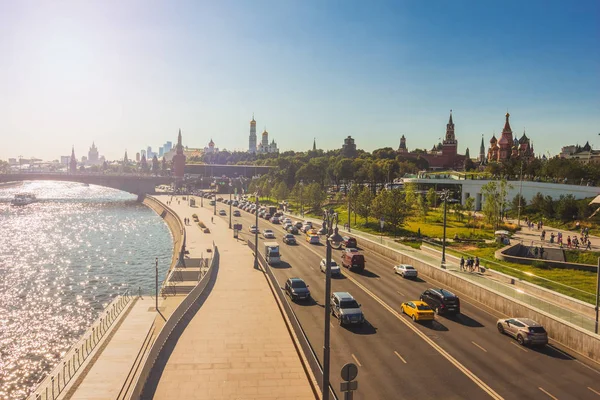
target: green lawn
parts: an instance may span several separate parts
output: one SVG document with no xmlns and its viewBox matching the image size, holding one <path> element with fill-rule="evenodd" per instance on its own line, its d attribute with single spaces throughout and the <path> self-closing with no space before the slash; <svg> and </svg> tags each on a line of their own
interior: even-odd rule
<svg viewBox="0 0 600 400">
<path fill-rule="evenodd" d="M 495 259 L 494 254 L 499 247 L 479 245 L 480 246 L 466 245 L 453 243 L 447 248 L 449 253 L 456 255 L 466 254 L 480 257 L 482 265 L 488 266 L 497 271 L 558 292 L 593 304 L 595 301 L 593 294 L 596 290 L 596 273 L 574 270 L 555 268 L 544 269 L 533 266 L 502 261 Z M 589 295 L 565 286 L 568 286 L 590 293 Z M 539 277 L 557 282 L 561 284 L 558 284 L 537 278 Z M 486 261 L 490 259 L 493 263 Z"/>
<path fill-rule="evenodd" d="M 594 265 L 598 265 L 598 260 L 600 256 L 600 252 L 596 252 L 579 250 L 565 250 L 565 253 L 567 262 Z"/>
</svg>

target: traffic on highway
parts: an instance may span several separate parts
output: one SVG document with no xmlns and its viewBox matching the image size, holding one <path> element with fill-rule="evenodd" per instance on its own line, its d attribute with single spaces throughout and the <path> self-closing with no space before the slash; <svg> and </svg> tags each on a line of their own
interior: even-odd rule
<svg viewBox="0 0 600 400">
<path fill-rule="evenodd" d="M 339 249 L 332 251 L 332 297 L 325 300 L 326 238 L 323 230 L 309 222 L 291 218 L 272 206 L 258 207 L 241 199 L 230 202 L 217 197 L 215 205 L 204 204 L 228 221 L 230 209 L 241 211 L 230 218 L 237 224 L 243 224 L 240 239 L 254 241 L 254 232 L 259 231 L 258 249 L 262 252 L 274 243 L 278 245 L 277 262 L 270 266 L 315 352 L 322 363 L 324 307 L 325 302 L 330 302 L 332 310 L 331 327 L 331 383 L 338 396 L 341 380 L 339 372 L 344 364 L 351 362 L 358 366 L 358 390 L 354 393 L 355 399 L 421 399 L 438 398 L 463 399 L 600 399 L 600 370 L 597 365 L 551 342 L 542 326 L 529 319 L 502 315 L 468 298 L 468 294 L 454 293 L 451 288 L 444 288 L 409 265 L 398 265 L 380 254 L 362 248 L 355 238 L 345 237 Z M 256 212 L 259 222 L 256 227 Z"/>
</svg>

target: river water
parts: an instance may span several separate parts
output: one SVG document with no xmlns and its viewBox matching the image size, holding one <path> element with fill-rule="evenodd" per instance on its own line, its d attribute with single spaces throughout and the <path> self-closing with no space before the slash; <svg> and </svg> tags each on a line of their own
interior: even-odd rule
<svg viewBox="0 0 600 400">
<path fill-rule="evenodd" d="M 137 293 L 139 286 L 144 293 L 154 293 L 155 257 L 159 259 L 159 284 L 164 278 L 170 262 L 173 248 L 171 234 L 163 220 L 150 209 L 136 201 L 136 196 L 104 187 L 62 182 L 25 182 L 17 187 L 0 187 L 0 399 L 22 399 L 29 393 L 87 328 L 114 296 L 127 290 Z M 26 206 L 16 207 L 10 205 L 10 200 L 19 192 L 34 193 L 39 201 Z"/>
</svg>

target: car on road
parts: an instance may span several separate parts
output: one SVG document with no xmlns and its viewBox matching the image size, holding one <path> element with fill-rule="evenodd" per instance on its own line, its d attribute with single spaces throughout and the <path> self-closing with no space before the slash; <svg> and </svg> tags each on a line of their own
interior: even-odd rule
<svg viewBox="0 0 600 400">
<path fill-rule="evenodd" d="M 346 248 L 358 248 L 356 238 L 347 236 L 344 236 L 342 241 L 342 245 Z"/>
<path fill-rule="evenodd" d="M 283 219 L 283 223 L 286 224 L 292 224 L 292 222 L 291 218 L 287 217 Z"/>
<path fill-rule="evenodd" d="M 265 213 L 263 216 L 264 219 L 269 220 L 270 220 L 271 216 L 269 213 Z"/>
<path fill-rule="evenodd" d="M 303 223 L 300 221 L 298 221 L 293 224 L 297 227 L 295 228 L 301 229 L 303 227 Z"/>
<path fill-rule="evenodd" d="M 278 217 L 275 216 L 271 218 L 270 221 L 271 223 L 275 224 L 279 224 L 280 222 Z"/>
<path fill-rule="evenodd" d="M 434 312 L 428 304 L 422 301 L 409 301 L 401 304 L 401 311 L 413 319 L 413 321 L 433 321 L 435 317 Z"/>
<path fill-rule="evenodd" d="M 361 309 L 361 305 L 357 302 L 351 294 L 347 292 L 334 292 L 331 297 L 330 302 L 332 314 L 338 319 L 340 325 L 349 324 L 363 324 L 365 320 L 364 315 Z"/>
<path fill-rule="evenodd" d="M 209 203 L 210 206 L 214 206 L 216 204 L 214 200 L 211 200 Z"/>
<path fill-rule="evenodd" d="M 267 229 L 263 230 L 263 237 L 266 238 L 275 238 L 275 236 L 274 232 L 270 229 Z"/>
<path fill-rule="evenodd" d="M 319 236 L 317 235 L 307 235 L 306 237 L 306 241 L 310 244 L 319 244 L 320 242 Z"/>
<path fill-rule="evenodd" d="M 333 260 L 331 260 L 330 265 L 331 275 L 335 275 L 339 276 L 341 274 L 341 270 L 338 264 Z M 326 273 L 326 259 L 322 259 L 320 263 L 320 268 L 321 272 Z"/>
<path fill-rule="evenodd" d="M 310 294 L 309 287 L 301 278 L 293 277 L 295 278 L 290 278 L 286 280 L 285 287 L 285 293 L 293 300 L 306 300 L 310 299 Z"/>
<path fill-rule="evenodd" d="M 283 229 L 287 231 L 290 226 L 292 226 L 292 224 L 290 223 L 285 223 L 285 221 L 282 225 Z"/>
<path fill-rule="evenodd" d="M 289 244 L 297 244 L 295 236 L 293 234 L 287 233 L 289 234 L 284 235 L 283 240 L 284 243 Z"/>
<path fill-rule="evenodd" d="M 252 233 L 257 233 L 258 231 L 258 229 L 256 225 L 251 225 L 249 228 L 249 232 Z"/>
<path fill-rule="evenodd" d="M 360 272 L 364 270 L 365 266 L 365 259 L 364 255 L 358 252 L 349 252 L 343 251 L 341 261 L 343 267 L 347 268 L 354 271 Z"/>
<path fill-rule="evenodd" d="M 395 273 L 400 275 L 404 278 L 416 278 L 418 277 L 418 273 L 416 269 L 413 266 L 405 264 L 401 264 L 393 267 Z"/>
<path fill-rule="evenodd" d="M 241 215 L 240 211 L 238 210 L 234 210 L 233 212 L 233 216 L 236 217 L 240 217 Z"/>
<path fill-rule="evenodd" d="M 436 314 L 460 314 L 460 300 L 456 295 L 446 289 L 438 288 L 430 288 L 423 292 L 420 297 L 420 300 L 425 302 L 434 310 Z"/>
<path fill-rule="evenodd" d="M 515 338 L 520 345 L 537 346 L 544 346 L 548 344 L 548 336 L 546 331 L 542 325 L 531 319 L 527 318 L 510 318 L 506 319 L 499 319 L 497 322 L 497 328 L 500 333 L 509 335 Z"/>
<path fill-rule="evenodd" d="M 299 233 L 298 229 L 294 225 L 290 225 L 286 230 L 290 233 L 293 234 L 297 234 Z"/>
<path fill-rule="evenodd" d="M 219 209 L 219 214 L 220 216 L 224 216 L 226 215 L 226 211 L 221 209 L 220 211 Z"/>
<path fill-rule="evenodd" d="M 300 229 L 303 233 L 307 233 L 308 231 L 312 229 L 312 225 L 303 225 L 301 229 Z"/>
</svg>

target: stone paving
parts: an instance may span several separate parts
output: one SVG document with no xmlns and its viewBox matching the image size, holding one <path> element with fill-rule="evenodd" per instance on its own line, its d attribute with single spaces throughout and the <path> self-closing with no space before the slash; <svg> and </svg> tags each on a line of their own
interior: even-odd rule
<svg viewBox="0 0 600 400">
<path fill-rule="evenodd" d="M 206 249 L 211 247 L 214 240 L 220 251 L 220 263 L 216 282 L 206 301 L 191 319 L 179 338 L 164 367 L 153 398 L 158 399 L 316 399 L 310 382 L 276 302 L 263 273 L 253 268 L 253 254 L 244 242 L 233 239 L 233 232 L 222 218 L 216 217 L 211 223 L 212 211 L 199 206 L 191 207 L 180 197 L 171 202 L 170 206 L 182 220 L 196 213 L 212 232 L 208 234 L 202 233 L 196 224 L 186 225 L 187 245 L 191 258 L 200 257 L 201 253 L 206 257 Z M 168 196 L 156 196 L 164 203 L 172 198 Z"/>
</svg>

